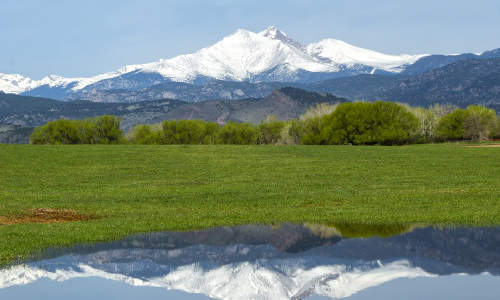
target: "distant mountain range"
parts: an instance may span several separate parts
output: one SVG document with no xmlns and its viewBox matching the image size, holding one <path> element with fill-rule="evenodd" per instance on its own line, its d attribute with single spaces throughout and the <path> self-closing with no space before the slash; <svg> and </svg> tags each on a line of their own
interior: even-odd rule
<svg viewBox="0 0 500 300">
<path fill-rule="evenodd" d="M 215 44 L 195 53 L 147 64 L 125 66 L 117 71 L 86 78 L 68 78 L 52 75 L 37 81 L 17 74 L 0 74 L 0 143 L 26 143 L 33 126 L 39 126 L 51 120 L 62 118 L 76 119 L 108 114 L 120 116 L 123 120 L 122 126 L 125 131 L 139 123 L 156 123 L 169 119 L 201 119 L 223 123 L 229 121 L 258 123 L 269 114 L 274 114 L 283 120 L 298 117 L 310 107 L 322 102 L 331 103 L 359 100 L 368 101 L 380 100 L 404 102 L 412 105 L 427 106 L 436 103 L 450 103 L 462 107 L 474 104 L 482 104 L 500 112 L 500 48 L 480 54 L 441 55 L 388 55 L 350 45 L 338 40 L 328 39 L 304 46 L 272 26 L 259 33 L 239 30 Z"/>
<path fill-rule="evenodd" d="M 63 118 L 72 119 L 79 119 L 108 114 L 119 116 L 123 119 L 122 128 L 126 131 L 137 124 L 142 123 L 158 123 L 165 120 L 174 119 L 199 119 L 224 123 L 228 121 L 258 123 L 268 115 L 273 114 L 282 120 L 286 120 L 299 117 L 310 107 L 320 103 L 328 103 L 332 104 L 346 101 L 345 99 L 324 93 L 317 93 L 289 87 L 276 90 L 265 97 L 234 101 L 228 100 L 216 100 L 191 103 L 183 101 L 167 99 L 151 101 L 143 101 L 135 103 L 100 103 L 88 101 L 76 101 L 66 102 L 43 98 L 0 93 L 0 143 L 15 142 L 26 142 L 31 131 L 23 128 L 43 125 L 49 121 Z M 4 124 L 3 131 L 1 125 Z"/>
<path fill-rule="evenodd" d="M 224 81 L 210 81 L 200 85 L 185 83 L 166 83 L 135 91 L 121 90 L 106 90 L 89 93 L 77 94 L 76 99 L 104 102 L 133 102 L 166 98 L 177 99 L 194 102 L 210 99 L 226 99 L 263 98 L 276 89 L 289 86 L 317 92 L 325 92 L 352 100 L 364 100 L 369 101 L 378 100 L 397 101 L 425 107 L 435 103 L 452 103 L 461 107 L 473 104 L 481 104 L 495 109 L 500 113 L 500 58 L 474 59 L 459 60 L 440 68 L 429 70 L 414 76 L 404 75 L 388 75 L 366 74 L 339 78 L 310 83 L 300 83 L 296 82 L 288 83 L 281 82 L 259 83 Z"/>
<path fill-rule="evenodd" d="M 156 100 L 166 98 L 172 98 L 189 101 L 198 101 L 210 99 L 242 99 L 252 97 L 262 97 L 278 87 L 309 83 L 343 77 L 348 77 L 363 74 L 378 74 L 408 76 L 413 76 L 466 59 L 480 58 L 486 59 L 500 56 L 500 49 L 489 51 L 479 55 L 473 54 L 449 55 L 388 55 L 366 49 L 359 48 L 335 39 L 326 39 L 307 45 L 303 45 L 272 26 L 262 32 L 256 33 L 245 30 L 239 30 L 213 45 L 193 53 L 142 65 L 128 65 L 116 71 L 87 78 L 67 78 L 51 75 L 39 80 L 34 80 L 18 74 L 0 74 L 0 91 L 11 93 L 65 100 L 88 100 L 102 102 L 134 102 L 140 100 Z M 256 82 L 257 92 L 245 87 L 252 86 Z"/>
<path fill-rule="evenodd" d="M 168 82 L 155 85 L 148 88 L 137 90 L 116 89 L 106 90 L 83 91 L 75 93 L 69 96 L 67 100 L 87 100 L 95 102 L 120 103 L 129 103 L 162 99 L 175 99 L 190 102 L 195 102 L 209 100 L 235 100 L 265 97 L 274 90 L 284 87 L 306 87 L 306 84 L 293 83 L 271 82 L 254 83 L 244 82 L 215 80 L 211 80 L 201 84 L 197 84 L 177 82 Z"/>
<path fill-rule="evenodd" d="M 461 60 L 437 69 L 430 70 L 415 76 L 399 76 L 363 75 L 341 78 L 319 82 L 309 85 L 306 89 L 321 92 L 327 92 L 353 100 L 365 100 L 370 101 L 377 100 L 398 101 L 413 105 L 426 107 L 435 103 L 451 103 L 461 107 L 473 104 L 481 104 L 495 109 L 500 113 L 500 58 L 491 58 L 489 59 L 471 59 Z"/>
<path fill-rule="evenodd" d="M 334 103 L 348 100 L 385 100 L 402 102 L 425 107 L 435 103 L 449 103 L 464 107 L 473 104 L 483 104 L 500 112 L 500 57 L 487 59 L 466 59 L 413 76 L 393 76 L 370 74 L 339 78 L 311 83 L 256 83 L 225 81 L 211 81 L 201 85 L 185 83 L 169 83 L 161 84 L 140 91 L 114 90 L 95 92 L 93 101 L 59 101 L 50 99 L 0 93 L 0 124 L 27 127 L 39 126 L 51 120 L 62 118 L 70 119 L 91 117 L 106 114 L 113 114 L 123 118 L 123 128 L 127 130 L 139 123 L 156 123 L 169 119 L 201 119 L 223 123 L 229 121 L 258 123 L 269 114 L 274 114 L 283 120 L 295 118 L 304 113 L 308 107 L 321 103 Z M 10 127 L 0 135 L 0 142 L 26 142 L 27 129 Z M 185 99 L 189 101 L 176 100 L 171 98 Z M 206 99 L 220 99 L 206 101 Z"/>
<path fill-rule="evenodd" d="M 378 100 L 397 101 L 422 106 L 426 106 L 436 103 L 452 103 L 461 107 L 473 104 L 481 104 L 494 108 L 500 113 L 500 58 L 476 59 L 459 60 L 440 68 L 429 70 L 414 76 L 402 75 L 396 76 L 369 74 L 345 77 L 310 83 L 287 83 L 281 82 L 259 83 L 224 81 L 210 81 L 200 85 L 185 83 L 166 83 L 135 91 L 121 90 L 105 90 L 88 93 L 77 94 L 74 98 L 102 102 L 134 102 L 167 98 L 184 100 L 190 102 L 194 102 L 212 99 L 228 99 L 261 98 L 266 96 L 276 89 L 289 86 L 311 91 L 329 93 L 352 100 L 364 100 L 369 101 Z"/>
</svg>

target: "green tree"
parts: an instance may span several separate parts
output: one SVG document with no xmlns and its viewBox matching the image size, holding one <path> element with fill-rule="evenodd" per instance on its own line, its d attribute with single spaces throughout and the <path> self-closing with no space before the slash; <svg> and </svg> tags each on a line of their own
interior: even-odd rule
<svg viewBox="0 0 500 300">
<path fill-rule="evenodd" d="M 97 142 L 97 128 L 95 123 L 95 119 L 86 119 L 84 120 L 74 120 L 72 121 L 74 125 L 78 128 L 80 139 L 80 143 L 83 144 L 96 144 Z"/>
<path fill-rule="evenodd" d="M 111 116 L 103 116 L 82 120 L 70 120 L 62 119 L 50 122 L 34 130 L 30 138 L 30 142 L 34 144 L 115 144 L 124 142 L 123 134 L 120 128 L 121 119 Z"/>
<path fill-rule="evenodd" d="M 500 116 L 497 116 L 496 119 L 496 125 L 494 130 L 492 134 L 491 133 L 491 137 L 496 139 L 500 139 Z"/>
<path fill-rule="evenodd" d="M 162 138 L 164 144 L 201 144 L 203 139 L 204 131 L 204 125 L 202 122 L 195 120 L 173 120 L 171 121 L 164 121 L 162 124 Z"/>
<path fill-rule="evenodd" d="M 324 118 L 332 113 L 338 108 L 339 104 L 320 103 L 315 106 L 309 108 L 304 114 L 299 117 L 299 120 L 292 121 L 288 132 L 292 139 L 296 144 L 313 145 L 320 145 L 327 144 L 327 142 L 321 131 Z"/>
<path fill-rule="evenodd" d="M 275 144 L 279 142 L 282 136 L 282 131 L 285 126 L 285 122 L 280 122 L 277 117 L 273 115 L 269 115 L 258 127 L 258 133 L 257 144 Z"/>
<path fill-rule="evenodd" d="M 467 107 L 468 116 L 465 120 L 464 125 L 464 129 L 465 137 L 470 139 L 474 141 L 479 141 L 488 140 L 490 134 L 495 130 L 496 115 L 494 109 L 489 109 L 483 106 L 477 105 L 472 105 Z"/>
<path fill-rule="evenodd" d="M 324 124 L 327 120 L 327 116 L 319 117 L 308 119 L 301 121 L 299 129 L 301 130 L 300 135 L 301 133 L 300 140 L 300 144 L 309 145 L 323 145 L 328 144 L 328 138 L 325 134 Z"/>
<path fill-rule="evenodd" d="M 366 103 L 362 102 L 354 103 L 346 103 L 340 104 L 332 114 L 326 116 L 319 122 L 320 134 L 320 140 L 326 144 L 338 144 L 371 145 L 375 144 L 386 145 L 398 145 L 408 143 L 413 141 L 419 126 L 419 121 L 415 116 L 399 104 L 388 102 L 378 101 L 374 103 Z"/>
<path fill-rule="evenodd" d="M 216 144 L 217 140 L 217 133 L 219 129 L 220 125 L 214 122 L 205 122 L 204 127 L 204 134 L 202 142 L 204 144 L 211 145 Z"/>
<path fill-rule="evenodd" d="M 162 140 L 161 135 L 160 125 L 149 125 L 139 124 L 132 129 L 130 135 L 129 133 L 128 139 L 131 143 L 138 144 L 161 144 Z"/>
<path fill-rule="evenodd" d="M 469 112 L 463 109 L 457 109 L 449 114 L 445 116 L 439 121 L 436 131 L 436 135 L 439 139 L 451 141 L 449 140 L 462 140 L 465 138 L 465 134 L 464 127 L 466 119 L 468 118 Z"/>
<path fill-rule="evenodd" d="M 80 131 L 74 122 L 64 119 L 59 119 L 61 120 L 52 121 L 40 127 L 35 128 L 33 132 L 30 137 L 30 143 L 35 144 L 80 144 L 82 140 Z"/>
<path fill-rule="evenodd" d="M 121 119 L 111 115 L 106 115 L 97 117 L 92 120 L 95 125 L 95 143 L 100 144 L 118 144 L 123 142 L 123 133 L 120 127 Z"/>
<path fill-rule="evenodd" d="M 213 122 L 206 122 L 202 120 L 172 120 L 162 122 L 162 144 L 215 144 L 217 133 L 219 125 Z"/>
<path fill-rule="evenodd" d="M 282 133 L 282 140 L 286 140 L 288 145 L 289 144 L 300 144 L 303 136 L 304 134 L 304 122 L 300 120 L 294 119 L 289 121 L 288 120 L 286 127 L 284 128 L 285 132 Z"/>
<path fill-rule="evenodd" d="M 229 122 L 223 126 L 219 129 L 218 134 L 217 142 L 220 144 L 236 144 L 245 145 L 256 144 L 257 140 L 257 129 L 253 125 L 246 123 L 241 123 Z"/>
</svg>

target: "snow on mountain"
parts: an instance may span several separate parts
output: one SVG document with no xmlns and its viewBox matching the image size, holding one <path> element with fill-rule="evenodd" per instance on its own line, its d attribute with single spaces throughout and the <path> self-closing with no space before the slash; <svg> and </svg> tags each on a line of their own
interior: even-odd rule
<svg viewBox="0 0 500 300">
<path fill-rule="evenodd" d="M 304 269 L 303 262 L 299 259 L 286 260 L 260 260 L 254 263 L 246 262 L 224 265 L 213 268 L 204 268 L 198 263 L 176 267 L 167 274 L 155 277 L 134 277 L 129 275 L 106 271 L 86 264 L 80 264 L 76 267 L 60 268 L 49 270 L 33 266 L 19 266 L 4 270 L 0 270 L 0 289 L 32 283 L 42 279 L 61 281 L 78 278 L 98 277 L 104 279 L 119 281 L 135 286 L 144 286 L 180 290 L 191 293 L 201 293 L 213 298 L 228 300 L 237 299 L 304 299 L 312 294 L 320 295 L 334 298 L 343 298 L 348 297 L 362 290 L 400 278 L 432 277 L 433 275 L 411 265 L 405 260 L 370 267 L 374 264 L 352 268 L 339 264 L 326 264 Z M 129 268 L 135 267 L 130 264 Z"/>
<path fill-rule="evenodd" d="M 277 31 L 273 26 L 262 32 L 255 33 L 241 29 L 212 46 L 204 48 L 193 54 L 183 55 L 170 59 L 143 65 L 142 70 L 146 72 L 156 72 L 175 81 L 189 82 L 198 76 L 204 76 L 217 79 L 238 81 L 249 80 L 254 76 L 280 65 L 288 65 L 291 70 L 301 69 L 312 72 L 333 72 L 339 70 L 333 65 L 326 65 L 309 56 L 299 44 L 289 39 L 281 32 Z"/>
<path fill-rule="evenodd" d="M 19 74 L 8 74 L 0 73 L 0 91 L 7 93 L 13 93 L 17 94 L 34 88 L 38 86 L 37 82 L 27 77 L 23 76 Z"/>
<path fill-rule="evenodd" d="M 73 81 L 77 83 L 72 89 L 76 91 L 76 90 L 80 90 L 90 85 L 100 81 L 108 79 L 115 78 L 128 73 L 143 69 L 147 65 L 141 65 L 137 64 L 139 65 L 128 65 L 123 67 L 116 71 L 102 74 L 92 77 L 88 78 L 84 78 L 76 79 Z"/>
<path fill-rule="evenodd" d="M 350 45 L 344 42 L 332 39 L 327 39 L 305 46 L 289 37 L 274 26 L 270 27 L 263 31 L 258 33 L 240 29 L 210 47 L 204 48 L 194 53 L 140 65 L 128 65 L 114 72 L 110 72 L 87 78 L 65 78 L 52 75 L 37 81 L 20 75 L 0 74 L 0 90 L 9 93 L 23 93 L 40 87 L 59 88 L 75 92 L 102 81 L 121 77 L 132 72 L 139 72 L 143 74 L 158 74 L 169 80 L 176 82 L 193 82 L 198 78 L 208 78 L 235 81 L 301 81 L 300 74 L 318 73 L 327 74 L 333 74 L 343 72 L 348 75 L 371 72 L 377 69 L 395 73 L 403 71 L 405 65 L 413 63 L 424 55 L 404 55 L 398 56 L 388 55 Z M 127 87 L 122 79 L 120 88 Z M 113 87 L 112 83 L 107 85 L 109 89 Z"/>
<path fill-rule="evenodd" d="M 7 93 L 13 93 L 17 94 L 38 88 L 43 86 L 64 88 L 69 87 L 74 91 L 80 90 L 91 84 L 107 79 L 119 77 L 121 75 L 140 69 L 142 65 L 128 65 L 116 71 L 102 74 L 93 77 L 83 78 L 67 78 L 56 75 L 50 75 L 45 77 L 40 80 L 33 80 L 27 77 L 17 74 L 6 74 L 0 73 L 0 91 Z"/>
<path fill-rule="evenodd" d="M 22 75 L 16 74 L 6 74 L 0 73 L 0 91 L 7 93 L 13 93 L 17 94 L 43 86 L 54 87 L 64 87 L 69 85 L 73 83 L 85 82 L 89 82 L 92 78 L 66 78 L 59 76 L 55 75 L 51 75 L 47 76 L 40 80 L 33 80 L 29 78 Z M 104 75 L 100 75 L 101 77 Z"/>
<path fill-rule="evenodd" d="M 328 61 L 335 64 L 344 64 L 350 66 L 358 64 L 359 65 L 364 65 L 390 72 L 397 73 L 404 71 L 404 66 L 415 63 L 419 59 L 428 55 L 390 55 L 384 54 L 374 51 L 353 46 L 342 41 L 333 39 L 325 39 L 319 42 L 310 44 L 307 47 L 307 53 L 312 56 Z"/>
</svg>

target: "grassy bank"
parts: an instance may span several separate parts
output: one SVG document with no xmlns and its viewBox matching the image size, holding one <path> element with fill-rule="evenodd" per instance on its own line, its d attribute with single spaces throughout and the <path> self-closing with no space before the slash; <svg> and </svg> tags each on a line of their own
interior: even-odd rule
<svg viewBox="0 0 500 300">
<path fill-rule="evenodd" d="M 223 225 L 290 222 L 305 223 L 410 224 L 414 223 L 437 224 L 490 225 L 500 224 L 500 148 L 472 148 L 457 144 L 393 147 L 297 146 L 64 146 L 0 145 L 0 216 L 7 217 L 21 216 L 31 209 L 73 209 L 82 214 L 94 216 L 94 220 L 47 224 L 20 223 L 12 225 L 0 225 L 0 265 L 47 247 L 112 239 L 139 232 L 167 230 L 183 230 Z"/>
</svg>

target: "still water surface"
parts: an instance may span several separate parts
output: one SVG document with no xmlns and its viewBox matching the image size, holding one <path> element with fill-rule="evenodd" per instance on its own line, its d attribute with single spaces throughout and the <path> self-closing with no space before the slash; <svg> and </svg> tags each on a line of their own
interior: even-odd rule
<svg viewBox="0 0 500 300">
<path fill-rule="evenodd" d="M 225 227 L 202 231 L 153 233 L 135 236 L 117 242 L 53 250 L 46 253 L 42 259 L 0 270 L 0 299 L 221 299 L 322 299 L 341 298 L 349 300 L 360 299 L 500 299 L 500 228 L 349 228 L 286 224 L 278 227 L 255 226 Z M 384 236 L 360 237 L 374 234 Z"/>
</svg>

